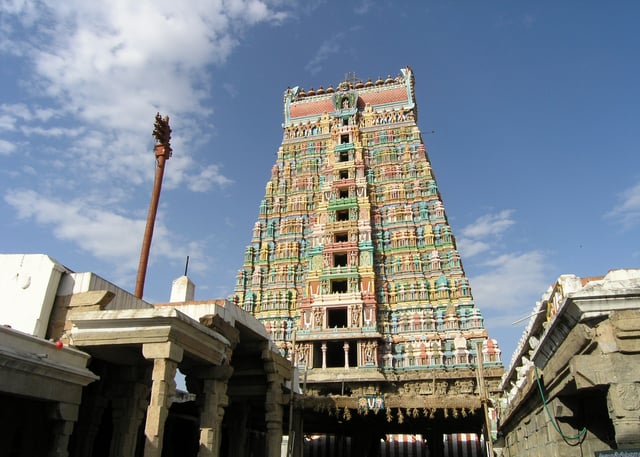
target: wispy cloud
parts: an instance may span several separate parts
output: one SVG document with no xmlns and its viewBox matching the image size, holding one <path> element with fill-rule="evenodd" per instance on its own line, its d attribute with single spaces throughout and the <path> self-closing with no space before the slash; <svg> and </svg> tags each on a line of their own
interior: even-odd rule
<svg viewBox="0 0 640 457">
<path fill-rule="evenodd" d="M 619 203 L 613 207 L 614 208 L 605 215 L 614 219 L 621 224 L 624 229 L 628 229 L 637 226 L 640 222 L 640 182 L 622 192 L 618 197 Z"/>
<path fill-rule="evenodd" d="M 345 39 L 349 34 L 358 32 L 362 27 L 357 25 L 354 25 L 349 27 L 347 31 L 341 31 L 332 35 L 321 43 L 316 52 L 309 62 L 305 66 L 305 70 L 314 75 L 321 71 L 325 62 L 333 55 L 343 52 L 354 53 L 353 49 Z"/>
<path fill-rule="evenodd" d="M 222 85 L 225 90 L 230 96 L 230 97 L 235 98 L 239 95 L 239 91 L 236 85 L 232 83 L 225 83 Z"/>
<path fill-rule="evenodd" d="M 361 0 L 354 8 L 354 12 L 359 15 L 364 15 L 366 14 L 370 11 L 373 6 L 373 1 L 371 0 Z"/>
<path fill-rule="evenodd" d="M 490 249 L 493 242 L 499 239 L 502 234 L 516 222 L 512 219 L 513 210 L 503 210 L 497 213 L 483 215 L 467 226 L 460 231 L 460 237 L 457 239 L 458 247 L 463 257 L 468 258 L 475 256 Z"/>
<path fill-rule="evenodd" d="M 16 150 L 16 146 L 15 144 L 5 140 L 0 139 L 0 155 L 8 155 L 12 153 Z"/>
<path fill-rule="evenodd" d="M 305 66 L 305 70 L 314 75 L 320 72 L 325 61 L 326 61 L 333 55 L 338 53 L 341 49 L 340 44 L 344 37 L 344 32 L 340 32 L 322 42 L 320 46 L 310 61 Z"/>
<path fill-rule="evenodd" d="M 536 251 L 531 251 L 523 253 L 510 253 L 501 255 L 483 263 L 485 271 L 471 278 L 474 298 L 476 302 L 481 304 L 483 309 L 500 309 L 505 311 L 526 310 L 530 309 L 534 305 L 530 300 L 531 296 L 541 295 L 547 286 L 545 276 L 545 258 L 542 252 Z"/>
<path fill-rule="evenodd" d="M 113 211 L 107 211 L 103 208 L 96 207 L 91 199 L 76 198 L 71 201 L 66 201 L 39 194 L 31 190 L 14 190 L 5 195 L 5 201 L 16 210 L 19 218 L 33 220 L 38 224 L 52 227 L 52 232 L 57 239 L 74 242 L 84 251 L 95 257 L 116 265 L 116 276 L 130 279 L 137 268 L 137 262 L 146 220 L 142 218 L 131 218 Z M 189 243 L 173 238 L 170 231 L 163 222 L 160 214 L 154 229 L 154 242 L 153 258 L 180 261 L 184 258 L 183 253 L 200 251 L 202 247 L 193 242 Z"/>
<path fill-rule="evenodd" d="M 531 298 L 541 295 L 548 285 L 546 277 L 547 267 L 544 253 L 538 250 L 522 252 L 504 252 L 502 239 L 516 223 L 512 210 L 503 210 L 497 212 L 483 215 L 459 231 L 461 236 L 457 239 L 462 258 L 475 260 L 471 269 L 474 273 L 469 276 L 475 303 L 482 309 L 498 316 L 491 316 L 492 328 L 510 327 L 511 323 L 529 311 L 534 303 Z"/>
</svg>

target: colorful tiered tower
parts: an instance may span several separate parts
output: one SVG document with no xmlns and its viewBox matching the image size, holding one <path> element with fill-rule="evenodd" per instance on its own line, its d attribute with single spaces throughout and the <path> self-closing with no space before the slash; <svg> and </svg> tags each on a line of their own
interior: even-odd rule
<svg viewBox="0 0 640 457">
<path fill-rule="evenodd" d="M 284 96 L 284 137 L 262 201 L 250 244 L 246 249 L 243 267 L 238 274 L 234 301 L 262 321 L 283 353 L 295 356 L 298 366 L 306 368 L 310 385 L 337 379 L 332 372 L 357 369 L 359 380 L 383 380 L 385 372 L 412 372 L 433 369 L 474 368 L 480 343 L 486 365 L 501 366 L 500 352 L 495 341 L 488 338 L 480 311 L 476 308 L 419 129 L 412 69 L 404 68 L 398 77 L 363 82 L 352 79 L 326 89 L 286 89 Z"/>
</svg>

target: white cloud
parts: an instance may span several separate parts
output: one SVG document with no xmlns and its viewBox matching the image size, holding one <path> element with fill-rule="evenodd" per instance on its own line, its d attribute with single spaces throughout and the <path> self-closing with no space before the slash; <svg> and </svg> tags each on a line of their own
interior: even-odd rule
<svg viewBox="0 0 640 457">
<path fill-rule="evenodd" d="M 484 215 L 480 217 L 473 223 L 463 228 L 461 232 L 462 236 L 474 239 L 490 236 L 497 236 L 502 234 L 511 226 L 515 223 L 511 216 L 512 216 L 513 210 L 503 210 L 498 213 Z"/>
<path fill-rule="evenodd" d="M 471 285 L 475 303 L 482 309 L 498 309 L 512 316 L 522 315 L 532 308 L 533 304 L 530 297 L 542 295 L 548 285 L 545 277 L 545 258 L 542 252 L 536 251 L 529 252 L 504 254 L 482 264 L 489 269 L 484 272 L 470 278 Z"/>
<path fill-rule="evenodd" d="M 609 212 L 604 216 L 613 218 L 621 224 L 623 228 L 628 229 L 635 226 L 640 223 L 640 182 L 620 194 L 619 197 L 620 203 L 618 204 Z"/>
<path fill-rule="evenodd" d="M 472 268 L 476 273 L 469 278 L 475 303 L 481 310 L 487 310 L 491 315 L 491 328 L 510 327 L 512 323 L 530 310 L 534 303 L 533 297 L 539 297 L 547 287 L 546 272 L 546 260 L 543 253 L 536 250 L 525 252 L 504 252 L 502 238 L 515 223 L 512 210 L 503 210 L 499 212 L 483 215 L 460 231 L 461 236 L 456 241 L 463 259 L 476 258 Z"/>
<path fill-rule="evenodd" d="M 190 178 L 188 183 L 190 190 L 197 192 L 204 192 L 210 189 L 212 185 L 223 186 L 229 185 L 233 181 L 220 174 L 218 165 L 211 165 L 199 171 L 201 172 L 197 175 Z"/>
<path fill-rule="evenodd" d="M 48 137 L 76 137 L 83 133 L 84 129 L 82 128 L 70 128 L 56 127 L 46 128 L 35 126 L 37 127 L 31 127 L 25 126 L 20 130 L 27 136 L 34 135 L 38 135 Z"/>
<path fill-rule="evenodd" d="M 157 111 L 171 115 L 174 132 L 179 131 L 183 138 L 198 138 L 210 124 L 211 65 L 224 62 L 237 44 L 246 28 L 261 23 L 281 23 L 288 15 L 276 10 L 269 1 L 251 0 L 195 0 L 186 7 L 178 2 L 148 0 L 100 2 L 42 0 L 31 2 L 9 1 L 0 2 L 0 14 L 4 15 L 4 22 L 13 26 L 0 29 L 0 40 L 19 50 L 32 67 L 32 80 L 25 82 L 36 93 L 47 96 L 56 105 L 47 108 L 16 105 L 0 107 L 0 129 L 14 130 L 19 126 L 24 134 L 76 135 L 74 142 L 61 150 L 60 159 L 71 164 L 82 164 L 82 176 L 98 182 L 115 178 L 135 185 L 152 179 L 150 148 L 153 117 Z M 190 157 L 194 148 L 184 146 L 178 154 Z M 181 179 L 188 179 L 189 175 L 182 172 Z M 173 183 L 180 186 L 184 181 Z"/>
<path fill-rule="evenodd" d="M 15 151 L 16 150 L 16 146 L 15 144 L 5 140 L 0 139 L 0 156 L 5 155 L 9 155 Z"/>
<path fill-rule="evenodd" d="M 136 186 L 143 186 L 146 195 L 155 172 L 152 133 L 155 112 L 171 115 L 173 155 L 167 166 L 164 183 L 167 188 L 183 187 L 196 193 L 232 184 L 219 163 L 203 162 L 198 155 L 210 136 L 213 112 L 211 100 L 214 83 L 233 94 L 234 86 L 223 87 L 211 74 L 212 68 L 224 62 L 240 41 L 247 28 L 263 23 L 278 24 L 287 18 L 284 8 L 296 7 L 280 0 L 192 0 L 188 6 L 168 0 L 114 0 L 110 2 L 35 0 L 0 0 L 0 53 L 10 54 L 28 69 L 25 79 L 16 82 L 36 103 L 0 104 L 0 132 L 11 132 L 12 137 L 0 140 L 0 155 L 12 154 L 19 149 L 29 163 L 4 173 L 13 178 L 26 174 L 38 176 L 38 180 L 24 181 L 32 189 L 7 191 L 4 198 L 22 220 L 48 227 L 55 238 L 73 243 L 94 257 L 113 265 L 115 279 L 128 283 L 136 270 L 147 207 L 125 209 L 137 194 Z M 186 254 L 205 251 L 202 242 L 188 242 L 176 238 L 164 221 L 161 210 L 155 225 L 151 264 L 159 259 L 182 263 Z M 211 267 L 211 259 L 197 258 L 191 264 L 191 270 L 201 272 Z"/>
<path fill-rule="evenodd" d="M 458 250 L 464 258 L 470 258 L 489 250 L 492 246 L 490 244 L 484 241 L 474 240 L 467 238 L 462 237 L 457 239 L 457 246 Z"/>
<path fill-rule="evenodd" d="M 92 197 L 65 201 L 41 195 L 31 190 L 12 190 L 5 197 L 5 201 L 17 211 L 19 218 L 32 220 L 41 225 L 51 226 L 54 235 L 57 239 L 74 242 L 83 250 L 95 257 L 116 265 L 116 275 L 129 278 L 137 270 L 140 248 L 147 218 L 133 218 L 94 206 Z M 177 261 L 183 260 L 183 252 L 197 252 L 202 249 L 196 242 L 192 242 L 188 248 L 182 247 L 180 242 L 171 238 L 169 229 L 164 225 L 160 216 L 155 223 L 153 242 L 153 255 L 156 259 L 161 258 Z"/>
<path fill-rule="evenodd" d="M 16 126 L 16 119 L 15 117 L 8 114 L 0 114 L 0 130 L 4 130 L 9 131 L 15 130 Z"/>
<path fill-rule="evenodd" d="M 487 251 L 491 249 L 494 242 L 500 238 L 515 222 L 512 217 L 513 210 L 503 210 L 494 214 L 487 214 L 480 217 L 460 231 L 460 235 L 457 239 L 457 246 L 463 258 L 470 258 Z"/>
</svg>

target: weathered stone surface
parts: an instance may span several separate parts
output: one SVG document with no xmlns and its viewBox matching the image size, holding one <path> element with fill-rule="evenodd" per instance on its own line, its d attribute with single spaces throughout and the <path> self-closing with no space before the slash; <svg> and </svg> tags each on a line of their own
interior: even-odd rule
<svg viewBox="0 0 640 457">
<path fill-rule="evenodd" d="M 535 318 L 521 340 L 519 365 L 510 369 L 502 384 L 509 391 L 501 419 L 505 442 L 505 455 L 517 455 L 521 457 L 574 456 L 577 443 L 583 455 L 591 455 L 596 451 L 637 446 L 640 437 L 640 270 L 611 271 L 605 278 L 593 278 L 588 281 L 570 281 L 570 293 L 562 289 L 562 277 L 539 304 L 539 309 L 547 314 L 547 320 Z M 542 398 L 538 390 L 535 369 L 525 370 L 525 364 L 529 356 L 537 367 L 549 411 L 544 408 Z M 610 436 L 613 429 L 615 440 Z"/>
</svg>

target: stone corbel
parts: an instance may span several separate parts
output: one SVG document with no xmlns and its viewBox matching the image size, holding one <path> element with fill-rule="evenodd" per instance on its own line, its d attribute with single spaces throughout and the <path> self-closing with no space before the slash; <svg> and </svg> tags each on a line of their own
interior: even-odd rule
<svg viewBox="0 0 640 457">
<path fill-rule="evenodd" d="M 114 299 L 115 295 L 113 292 L 105 290 L 99 290 L 56 297 L 51 314 L 47 331 L 47 338 L 54 340 L 59 340 L 67 330 L 71 328 L 70 320 L 74 312 L 81 311 L 102 311 Z"/>
</svg>

